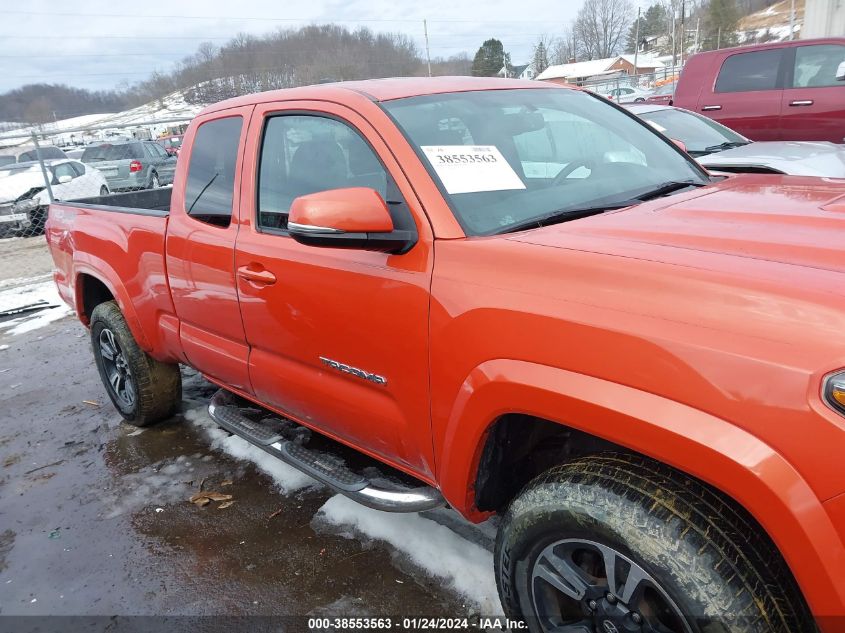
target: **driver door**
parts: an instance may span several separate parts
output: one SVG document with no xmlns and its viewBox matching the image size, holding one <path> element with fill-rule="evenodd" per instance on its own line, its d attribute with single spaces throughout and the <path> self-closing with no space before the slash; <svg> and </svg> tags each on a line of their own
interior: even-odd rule
<svg viewBox="0 0 845 633">
<path fill-rule="evenodd" d="M 253 187 L 243 186 L 241 225 L 236 243 L 235 268 L 242 319 L 250 350 L 249 375 L 256 396 L 292 418 L 425 479 L 433 476 L 433 462 L 429 407 L 428 315 L 433 257 L 430 230 L 408 182 L 378 133 L 364 120 L 346 107 L 324 103 L 288 102 L 257 107 L 250 130 L 251 137 L 244 173 L 257 174 Z M 387 201 L 397 229 L 402 221 L 417 229 L 419 241 L 407 254 L 395 255 L 360 250 L 312 247 L 297 243 L 287 233 L 287 214 L 293 200 L 300 195 L 349 187 L 373 188 Z M 364 378 L 357 372 L 338 369 L 341 365 L 381 379 Z"/>
</svg>

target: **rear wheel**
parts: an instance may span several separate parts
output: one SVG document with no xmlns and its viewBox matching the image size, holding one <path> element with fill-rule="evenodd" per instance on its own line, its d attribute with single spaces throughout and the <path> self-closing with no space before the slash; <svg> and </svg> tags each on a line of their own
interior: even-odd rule
<svg viewBox="0 0 845 633">
<path fill-rule="evenodd" d="M 104 186 L 101 186 L 99 194 L 101 196 L 105 196 L 109 194 L 109 190 L 108 190 L 107 186 L 103 185 Z"/>
<path fill-rule="evenodd" d="M 92 312 L 90 320 L 92 347 L 100 376 L 112 402 L 127 422 L 137 426 L 147 426 L 168 417 L 174 413 L 181 399 L 181 377 L 178 365 L 159 362 L 140 349 L 131 333 L 119 308 L 114 301 L 99 304 Z"/>
<path fill-rule="evenodd" d="M 672 469 L 633 455 L 603 455 L 582 458 L 552 469 L 531 482 L 510 507 L 498 532 L 495 557 L 497 584 L 507 616 L 526 621 L 532 633 L 809 633 L 817 630 L 787 566 L 770 541 L 749 518 L 712 490 Z"/>
<path fill-rule="evenodd" d="M 160 187 L 161 186 L 159 177 L 157 173 L 153 172 L 151 177 L 150 184 L 150 188 L 152 189 L 156 189 Z"/>
</svg>

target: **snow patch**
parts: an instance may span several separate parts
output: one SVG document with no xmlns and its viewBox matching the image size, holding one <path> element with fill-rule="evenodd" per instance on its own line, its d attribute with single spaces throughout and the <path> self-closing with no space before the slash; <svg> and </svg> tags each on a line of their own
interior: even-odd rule
<svg viewBox="0 0 845 633">
<path fill-rule="evenodd" d="M 386 542 L 409 557 L 414 563 L 432 575 L 445 581 L 452 590 L 473 602 L 483 615 L 501 615 L 502 611 L 494 579 L 492 553 L 479 545 L 466 540 L 447 527 L 417 514 L 396 514 L 377 511 L 358 504 L 345 497 L 337 495 L 328 500 L 319 511 L 317 517 L 332 525 L 351 528 L 355 531 L 374 539 Z"/>
<path fill-rule="evenodd" d="M 231 435 L 216 424 L 207 413 L 207 408 L 188 409 L 183 416 L 196 426 L 202 429 L 211 441 L 211 446 L 226 453 L 236 459 L 250 461 L 261 471 L 272 478 L 282 494 L 288 494 L 302 489 L 322 486 L 318 482 L 304 473 L 290 466 L 243 439 L 237 436 Z"/>
<path fill-rule="evenodd" d="M 0 310 L 6 311 L 21 308 L 41 302 L 48 304 L 49 308 L 30 313 L 4 322 L 0 322 L 0 329 L 13 336 L 23 334 L 43 327 L 70 314 L 72 310 L 61 298 L 54 282 L 49 281 L 31 284 L 0 291 Z"/>
</svg>

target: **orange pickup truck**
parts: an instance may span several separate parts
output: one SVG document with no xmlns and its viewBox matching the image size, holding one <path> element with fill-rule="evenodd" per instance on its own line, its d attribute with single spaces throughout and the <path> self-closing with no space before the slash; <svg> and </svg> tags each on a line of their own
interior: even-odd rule
<svg viewBox="0 0 845 633">
<path fill-rule="evenodd" d="M 669 139 L 614 104 L 584 91 L 536 82 L 473 78 L 373 80 L 268 92 L 229 100 L 203 110 L 187 130 L 173 188 L 51 204 L 46 230 L 61 293 L 90 331 L 96 363 L 113 403 L 130 424 L 147 425 L 173 414 L 181 398 L 180 365 L 192 366 L 221 388 L 208 405 L 216 423 L 355 500 L 381 510 L 413 512 L 447 504 L 473 522 L 500 514 L 494 570 L 506 615 L 527 622 L 530 631 L 690 633 L 843 631 L 845 613 L 845 181 L 753 175 L 714 179 Z M 315 438 L 334 449 L 314 451 Z"/>
</svg>

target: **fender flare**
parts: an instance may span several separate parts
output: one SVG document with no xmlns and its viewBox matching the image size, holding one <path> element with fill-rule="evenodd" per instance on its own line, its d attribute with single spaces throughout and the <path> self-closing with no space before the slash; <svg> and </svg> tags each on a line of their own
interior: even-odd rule
<svg viewBox="0 0 845 633">
<path fill-rule="evenodd" d="M 439 479 L 444 497 L 473 521 L 487 517 L 474 507 L 474 488 L 479 459 L 490 428 L 501 416 L 511 413 L 526 414 L 568 426 L 615 443 L 672 466 L 715 487 L 747 510 L 769 535 L 786 560 L 815 615 L 845 615 L 845 586 L 842 582 L 845 565 L 845 547 L 821 501 L 800 474 L 781 454 L 755 436 L 724 419 L 665 398 L 620 384 L 554 367 L 510 359 L 493 359 L 480 364 L 465 378 L 443 428 L 435 428 L 435 442 L 439 443 Z"/>
<path fill-rule="evenodd" d="M 118 274 L 106 261 L 90 254 L 77 251 L 74 254 L 73 272 L 75 309 L 78 317 L 85 326 L 89 325 L 88 319 L 84 312 L 82 275 L 88 275 L 103 283 L 115 299 L 122 313 L 133 336 L 140 347 L 145 350 L 150 350 L 149 342 L 143 331 L 136 311 L 128 292 L 122 283 Z"/>
</svg>

